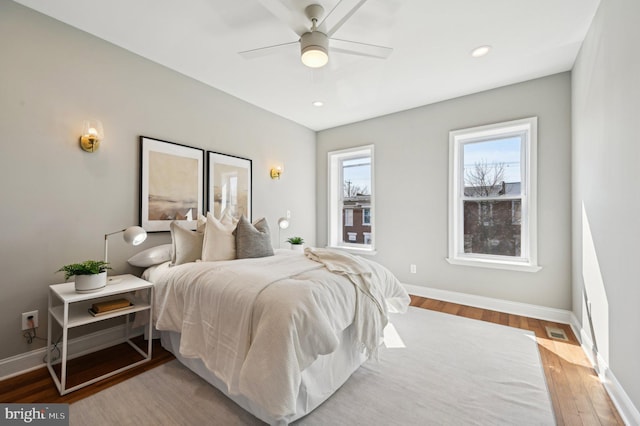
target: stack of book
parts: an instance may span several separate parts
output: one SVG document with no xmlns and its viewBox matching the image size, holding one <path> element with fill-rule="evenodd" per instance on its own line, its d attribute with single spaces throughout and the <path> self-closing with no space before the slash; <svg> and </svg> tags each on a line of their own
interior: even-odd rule
<svg viewBox="0 0 640 426">
<path fill-rule="evenodd" d="M 96 303 L 94 303 L 89 309 L 89 313 L 94 316 L 98 316 L 113 312 L 130 308 L 133 305 L 128 299 L 123 298 Z"/>
</svg>

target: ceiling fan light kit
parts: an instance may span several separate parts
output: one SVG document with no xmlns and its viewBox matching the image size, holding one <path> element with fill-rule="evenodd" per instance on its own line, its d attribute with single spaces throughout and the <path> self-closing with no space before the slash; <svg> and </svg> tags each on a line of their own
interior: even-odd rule
<svg viewBox="0 0 640 426">
<path fill-rule="evenodd" d="M 301 61 L 305 66 L 313 68 L 321 68 L 329 62 L 329 42 L 331 38 L 331 51 L 371 58 L 386 59 L 391 53 L 393 49 L 387 47 L 352 41 L 332 38 L 333 34 L 348 21 L 351 17 L 367 0 L 341 0 L 321 22 L 325 11 L 321 4 L 310 4 L 304 10 L 305 17 L 311 21 L 311 28 L 305 29 L 290 22 L 298 20 L 296 15 L 288 9 L 289 2 L 282 0 L 259 0 L 272 14 L 289 25 L 299 37 L 298 41 L 285 43 L 239 52 L 246 60 L 277 52 L 282 48 L 288 49 L 291 44 L 300 43 Z"/>
<path fill-rule="evenodd" d="M 312 68 L 320 68 L 327 64 L 329 59 L 328 54 L 328 37 L 323 33 L 316 31 L 304 33 L 300 39 L 301 49 L 301 59 L 303 64 Z"/>
<path fill-rule="evenodd" d="M 301 60 L 303 64 L 311 68 L 319 68 L 325 66 L 328 62 L 328 39 L 327 35 L 321 32 L 317 31 L 317 22 L 324 13 L 324 9 L 321 5 L 315 4 L 305 7 L 305 13 L 312 23 L 310 31 L 303 34 L 300 39 L 301 53 Z"/>
</svg>

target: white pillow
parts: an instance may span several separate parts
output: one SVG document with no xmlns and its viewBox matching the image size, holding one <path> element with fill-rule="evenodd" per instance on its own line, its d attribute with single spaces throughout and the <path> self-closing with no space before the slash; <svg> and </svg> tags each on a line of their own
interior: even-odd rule
<svg viewBox="0 0 640 426">
<path fill-rule="evenodd" d="M 171 260 L 171 256 L 172 244 L 164 244 L 141 251 L 128 259 L 128 263 L 133 266 L 142 267 L 148 267 L 162 263 Z"/>
<path fill-rule="evenodd" d="M 198 213 L 197 218 L 196 231 L 200 233 L 204 234 L 206 225 L 206 217 L 200 213 Z"/>
<path fill-rule="evenodd" d="M 192 262 L 201 259 L 202 254 L 203 234 L 199 232 L 190 230 L 185 228 L 176 221 L 172 221 L 170 224 L 170 228 L 172 239 L 171 267 L 185 263 Z"/>
<path fill-rule="evenodd" d="M 207 222 L 205 230 L 202 248 L 202 261 L 234 260 L 236 256 L 235 238 L 233 232 L 236 226 L 237 220 L 232 217 L 227 213 L 219 220 L 212 215 L 209 211 L 207 214 Z"/>
</svg>

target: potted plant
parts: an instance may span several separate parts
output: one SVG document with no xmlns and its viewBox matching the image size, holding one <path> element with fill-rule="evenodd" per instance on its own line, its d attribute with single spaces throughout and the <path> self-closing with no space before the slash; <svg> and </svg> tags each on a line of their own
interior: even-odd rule
<svg viewBox="0 0 640 426">
<path fill-rule="evenodd" d="M 291 237 L 286 240 L 291 244 L 291 250 L 303 251 L 304 247 L 304 242 L 303 238 L 299 237 Z"/>
<path fill-rule="evenodd" d="M 65 272 L 65 280 L 68 280 L 70 277 L 75 276 L 75 286 L 76 292 L 84 293 L 97 291 L 105 287 L 107 282 L 107 270 L 112 268 L 108 267 L 108 262 L 91 260 L 89 260 L 79 263 L 65 265 L 56 272 Z"/>
</svg>

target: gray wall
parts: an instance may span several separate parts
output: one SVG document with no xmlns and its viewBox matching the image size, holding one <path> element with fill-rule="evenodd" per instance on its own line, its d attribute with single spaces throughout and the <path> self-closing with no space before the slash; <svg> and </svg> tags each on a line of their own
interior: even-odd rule
<svg viewBox="0 0 640 426">
<path fill-rule="evenodd" d="M 640 115 L 640 58 L 636 52 L 640 33 L 638 22 L 640 3 L 636 0 L 603 0 L 584 42 L 573 72 L 573 142 L 572 146 L 573 168 L 573 301 L 574 310 L 588 336 L 596 343 L 600 354 L 636 407 L 640 407 L 640 371 L 638 364 L 640 349 L 640 334 L 637 329 L 640 322 L 640 288 L 637 267 L 640 236 L 640 188 L 638 174 L 640 163 L 639 119 Z M 585 293 L 591 304 L 591 324 L 583 298 Z"/>
<path fill-rule="evenodd" d="M 327 151 L 368 144 L 375 144 L 376 247 L 378 254 L 373 258 L 392 270 L 402 282 L 422 286 L 562 309 L 571 309 L 570 259 L 570 73 L 563 73 L 353 124 L 319 132 L 317 147 L 318 228 L 317 237 L 320 245 L 327 243 Z M 448 176 L 448 137 L 451 130 L 516 119 L 539 116 L 538 158 L 539 264 L 544 268 L 536 273 L 496 270 L 447 264 Z M 409 264 L 417 264 L 417 274 L 409 274 Z"/>
<path fill-rule="evenodd" d="M 1 1 L 0 6 L 0 179 L 1 183 L 0 266 L 2 277 L 0 284 L 0 359 L 44 346 L 43 340 L 27 346 L 20 330 L 20 313 L 36 309 L 40 311 L 39 336 L 46 337 L 47 285 L 63 281 L 63 275 L 54 273 L 61 265 L 103 256 L 103 234 L 138 223 L 139 171 L 139 136 L 143 135 L 253 159 L 253 218 L 265 216 L 271 225 L 276 246 L 276 220 L 289 209 L 292 213 L 291 228 L 281 236 L 301 235 L 312 245 L 315 241 L 315 132 L 255 107 L 82 32 L 11 2 Z M 104 123 L 106 137 L 97 153 L 89 154 L 80 149 L 78 143 L 82 120 L 95 117 Z M 140 249 L 126 246 L 121 238 L 113 237 L 110 241 L 110 257 L 115 273 L 140 272 L 127 266 L 126 259 Z M 274 162 L 284 162 L 286 169 L 281 181 L 272 181 L 267 173 Z M 168 233 L 151 234 L 142 249 L 171 241 Z"/>
</svg>

